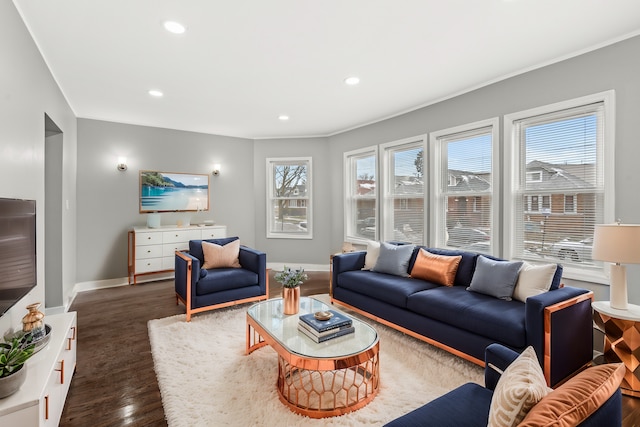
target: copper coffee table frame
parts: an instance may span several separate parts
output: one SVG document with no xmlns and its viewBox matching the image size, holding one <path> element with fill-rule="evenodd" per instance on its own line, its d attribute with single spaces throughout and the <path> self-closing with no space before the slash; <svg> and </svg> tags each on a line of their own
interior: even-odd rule
<svg viewBox="0 0 640 427">
<path fill-rule="evenodd" d="M 280 400 L 294 412 L 313 418 L 321 418 L 341 415 L 360 409 L 371 401 L 379 390 L 379 342 L 377 334 L 369 325 L 354 319 L 355 333 L 317 344 L 297 330 L 298 316 L 302 314 L 332 308 L 317 300 L 303 297 L 301 301 L 301 310 L 297 315 L 286 316 L 281 314 L 282 299 L 274 299 L 255 304 L 247 311 L 246 355 L 266 345 L 271 346 L 278 355 L 278 372 L 277 387 Z M 269 321 L 266 326 L 260 322 L 258 310 L 263 309 Z M 350 351 L 349 347 L 358 348 L 350 354 L 344 354 Z"/>
</svg>

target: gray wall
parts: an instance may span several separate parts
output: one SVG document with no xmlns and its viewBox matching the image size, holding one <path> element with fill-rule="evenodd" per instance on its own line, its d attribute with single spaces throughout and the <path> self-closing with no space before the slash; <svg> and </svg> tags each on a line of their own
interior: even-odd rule
<svg viewBox="0 0 640 427">
<path fill-rule="evenodd" d="M 3 0 L 0 4 L 0 81 L 0 116 L 2 125 L 0 135 L 0 197 L 35 199 L 37 204 L 37 287 L 10 310 L 7 315 L 0 317 L 0 334 L 11 328 L 20 328 L 21 319 L 26 313 L 25 306 L 32 302 L 45 302 L 45 241 L 44 237 L 45 211 L 45 113 L 64 131 L 63 143 L 63 170 L 60 195 L 69 202 L 69 209 L 64 210 L 61 221 L 62 237 L 61 246 L 65 254 L 62 267 L 62 290 L 64 303 L 68 304 L 72 289 L 75 283 L 76 239 L 75 185 L 76 169 L 76 122 L 74 114 L 57 85 L 12 2 Z"/>
<path fill-rule="evenodd" d="M 640 223 L 640 198 L 636 189 L 638 162 L 640 158 L 640 145 L 638 141 L 637 123 L 640 116 L 640 36 L 607 47 L 519 75 L 448 100 L 387 120 L 330 137 L 330 162 L 333 166 L 331 189 L 333 195 L 342 195 L 342 156 L 345 151 L 422 134 L 552 103 L 613 89 L 616 93 L 615 215 L 627 223 Z M 343 239 L 343 198 L 337 196 L 332 198 L 331 214 L 334 226 L 331 232 L 331 245 L 336 248 Z M 640 266 L 628 266 L 629 298 L 631 303 L 640 304 Z M 593 283 L 578 282 L 564 279 L 565 284 L 587 287 L 595 291 L 596 299 L 608 299 L 608 287 Z"/>
<path fill-rule="evenodd" d="M 256 246 L 268 254 L 267 259 L 268 263 L 280 263 L 328 265 L 331 252 L 330 239 L 331 222 L 330 207 L 336 195 L 331 193 L 329 183 L 332 166 L 329 161 L 327 138 L 300 138 L 296 139 L 281 139 L 261 140 L 255 141 L 253 162 L 254 172 Z M 279 157 L 312 157 L 312 199 L 313 239 L 286 239 L 266 238 L 266 159 Z"/>
<path fill-rule="evenodd" d="M 253 157 L 253 140 L 85 119 L 78 119 L 78 240 L 77 281 L 82 282 L 123 278 L 127 276 L 127 232 L 132 226 L 146 226 L 146 214 L 139 214 L 139 170 L 155 170 L 169 172 L 202 173 L 210 175 L 210 210 L 206 212 L 177 214 L 161 213 L 162 225 L 171 225 L 187 218 L 194 224 L 209 219 L 215 220 L 217 224 L 226 225 L 228 235 L 236 235 L 248 246 L 255 246 L 255 217 Z M 128 170 L 121 172 L 115 168 L 119 156 L 127 156 Z M 221 164 L 220 176 L 212 176 L 211 172 L 215 163 Z"/>
</svg>

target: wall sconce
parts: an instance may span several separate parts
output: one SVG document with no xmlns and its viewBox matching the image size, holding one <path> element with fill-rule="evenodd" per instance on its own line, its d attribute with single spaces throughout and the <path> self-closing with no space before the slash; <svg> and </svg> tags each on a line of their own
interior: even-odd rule
<svg viewBox="0 0 640 427">
<path fill-rule="evenodd" d="M 117 170 L 122 171 L 126 171 L 127 169 L 127 163 L 126 165 L 127 160 L 126 157 L 118 157 L 118 159 Z"/>
<path fill-rule="evenodd" d="M 213 167 L 212 175 L 217 176 L 220 174 L 220 170 L 221 166 L 220 164 L 214 164 Z"/>
</svg>

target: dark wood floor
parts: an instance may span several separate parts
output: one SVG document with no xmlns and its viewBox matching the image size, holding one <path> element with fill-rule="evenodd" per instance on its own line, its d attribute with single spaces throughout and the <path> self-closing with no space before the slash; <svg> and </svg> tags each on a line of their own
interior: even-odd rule
<svg viewBox="0 0 640 427">
<path fill-rule="evenodd" d="M 148 320 L 184 313 L 184 306 L 176 306 L 172 280 L 79 293 L 70 309 L 78 312 L 78 341 L 77 370 L 71 384 L 60 426 L 96 427 L 111 426 L 166 426 L 159 390 L 154 370 L 147 330 Z M 623 397 L 623 427 L 640 427 L 640 399 Z M 302 286 L 302 295 L 310 295 L 328 292 L 328 272 L 310 272 L 310 279 Z M 281 288 L 271 277 L 270 297 L 280 296 Z"/>
</svg>

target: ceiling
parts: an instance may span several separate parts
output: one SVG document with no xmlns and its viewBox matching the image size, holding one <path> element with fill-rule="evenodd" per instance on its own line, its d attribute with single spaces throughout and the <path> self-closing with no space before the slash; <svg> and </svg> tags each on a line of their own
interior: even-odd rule
<svg viewBox="0 0 640 427">
<path fill-rule="evenodd" d="M 233 0 L 13 0 L 69 103 L 77 117 L 249 138 L 327 136 L 406 112 L 494 82 L 640 33 L 640 0 Z M 162 25 L 165 20 L 179 21 L 188 28 L 181 36 L 167 32 Z M 343 80 L 350 76 L 360 77 L 360 84 L 348 87 Z M 165 96 L 156 99 L 148 94 L 149 89 L 161 90 Z M 291 118 L 286 122 L 277 118 L 284 114 Z"/>
</svg>

